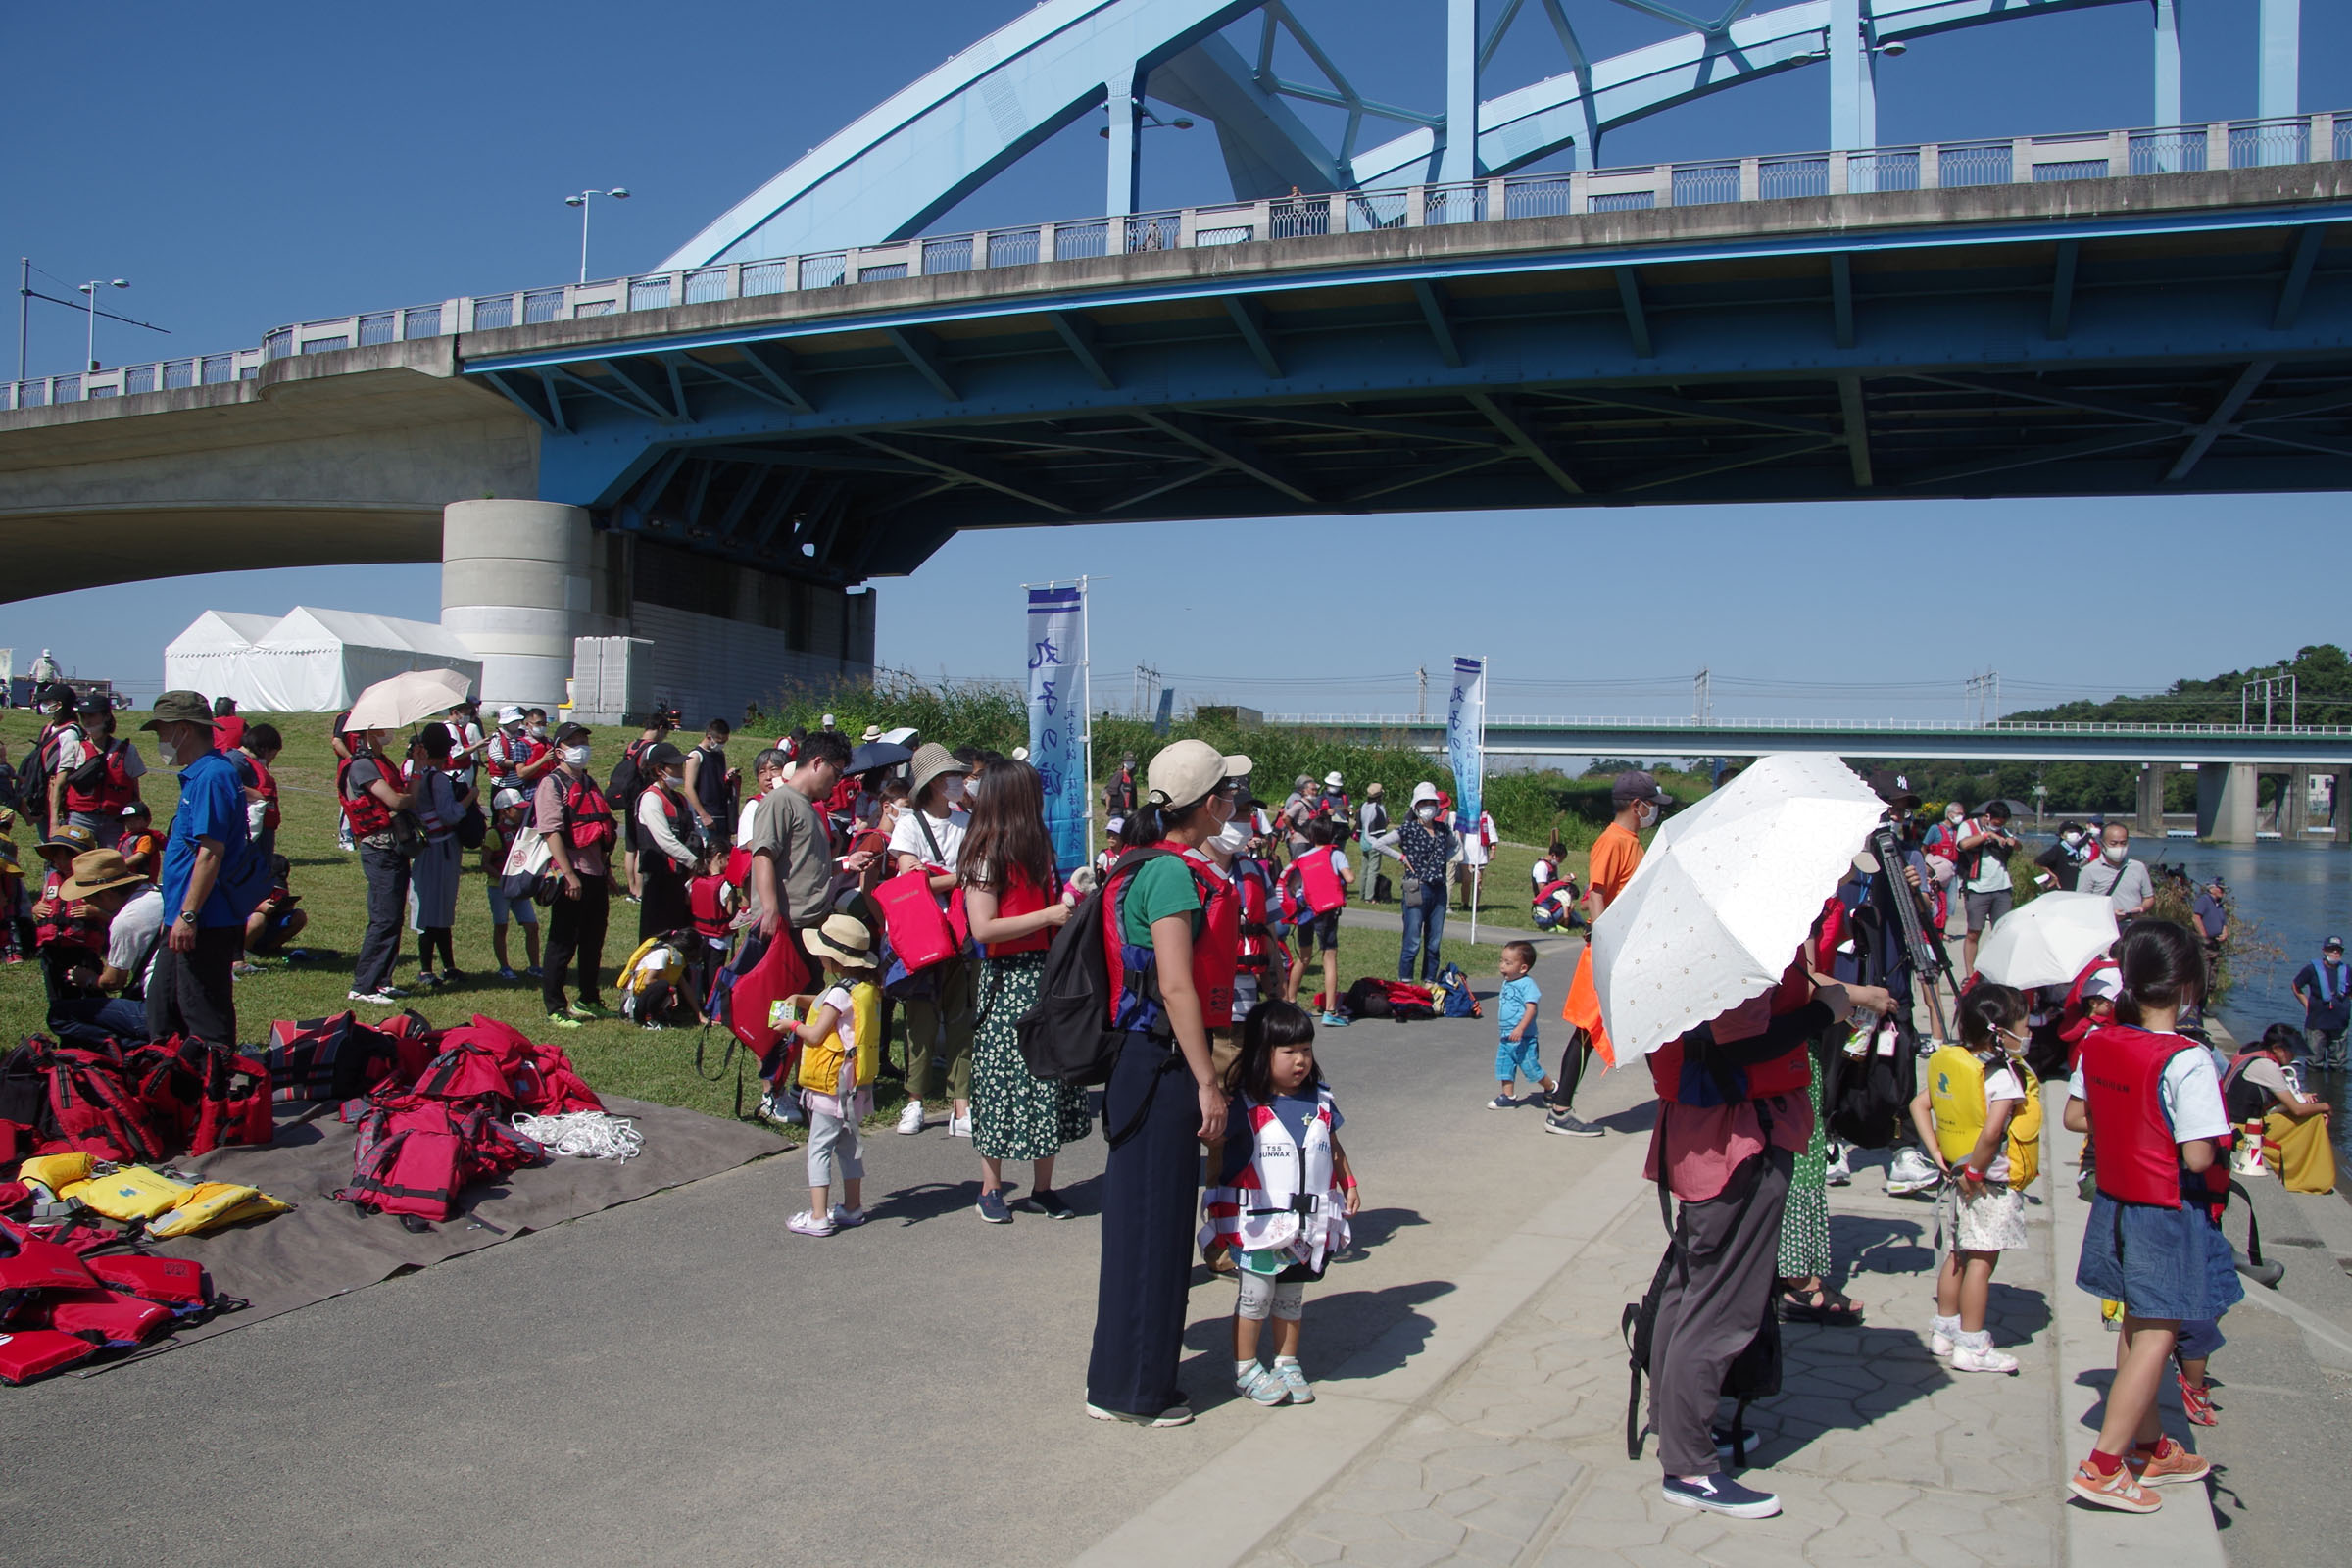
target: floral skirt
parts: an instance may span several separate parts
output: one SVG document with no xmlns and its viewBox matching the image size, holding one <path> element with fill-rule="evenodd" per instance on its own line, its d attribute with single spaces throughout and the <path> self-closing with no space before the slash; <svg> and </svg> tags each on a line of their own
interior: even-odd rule
<svg viewBox="0 0 2352 1568">
<path fill-rule="evenodd" d="M 1813 1111 L 1813 1128 L 1806 1150 L 1795 1159 L 1783 1217 L 1778 1250 L 1777 1273 L 1784 1279 L 1826 1278 L 1832 1265 L 1826 1184 L 1826 1137 L 1821 1099 L 1821 1072 L 1817 1066 L 1808 1090 Z"/>
<path fill-rule="evenodd" d="M 1035 1160 L 1054 1156 L 1064 1145 L 1086 1139 L 1091 1127 L 1084 1090 L 1037 1078 L 1029 1070 L 1018 1045 L 1015 1023 L 1035 1004 L 1041 992 L 1046 956 L 1042 952 L 987 958 L 981 966 L 978 994 L 979 1024 L 971 1057 L 971 1128 L 974 1151 L 991 1158 Z"/>
</svg>

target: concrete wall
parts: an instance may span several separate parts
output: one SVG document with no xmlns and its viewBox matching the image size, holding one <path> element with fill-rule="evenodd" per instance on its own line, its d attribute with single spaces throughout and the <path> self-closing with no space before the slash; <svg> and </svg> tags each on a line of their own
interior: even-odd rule
<svg viewBox="0 0 2352 1568">
<path fill-rule="evenodd" d="M 872 671 L 870 635 L 861 660 L 796 650 L 789 632 L 661 605 L 638 603 L 631 617 L 631 634 L 653 640 L 654 696 L 682 710 L 688 729 L 698 731 L 712 716 L 740 725 L 747 703 L 763 703 L 789 687 L 871 680 Z M 870 603 L 872 594 L 856 596 Z"/>
</svg>

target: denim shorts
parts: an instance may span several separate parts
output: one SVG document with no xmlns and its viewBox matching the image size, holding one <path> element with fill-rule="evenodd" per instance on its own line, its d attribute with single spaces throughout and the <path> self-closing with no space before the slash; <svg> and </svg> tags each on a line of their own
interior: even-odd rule
<svg viewBox="0 0 2352 1568">
<path fill-rule="evenodd" d="M 2202 1206 L 2190 1202 L 2178 1209 L 2121 1201 L 2101 1193 L 2093 1197 L 2076 1277 L 2078 1287 L 2101 1298 L 2121 1300 L 2132 1316 L 2161 1320 L 2217 1319 L 2244 1297 L 2229 1242 Z"/>
<path fill-rule="evenodd" d="M 487 894 L 493 925 L 507 925 L 512 920 L 522 925 L 535 927 L 539 924 L 538 906 L 528 895 L 511 898 L 503 892 L 501 878 L 486 878 Z"/>
</svg>

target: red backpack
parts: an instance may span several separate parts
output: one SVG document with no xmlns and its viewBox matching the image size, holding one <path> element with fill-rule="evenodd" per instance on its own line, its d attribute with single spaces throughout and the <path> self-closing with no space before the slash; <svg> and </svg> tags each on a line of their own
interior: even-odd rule
<svg viewBox="0 0 2352 1568">
<path fill-rule="evenodd" d="M 168 1152 L 166 1136 L 158 1129 L 147 1107 L 126 1082 L 124 1057 L 116 1049 L 54 1046 L 43 1041 L 37 1054 L 47 1079 L 46 1130 L 71 1149 L 80 1150 L 116 1163 L 135 1163 L 163 1158 Z"/>
<path fill-rule="evenodd" d="M 272 1099 L 280 1102 L 339 1102 L 365 1094 L 394 1072 L 397 1054 L 393 1037 L 359 1023 L 351 1011 L 323 1018 L 302 1021 L 277 1020 L 270 1023 L 270 1043 L 265 1058 L 272 1084 Z"/>
<path fill-rule="evenodd" d="M 1346 889 L 1334 863 L 1334 851 L 1327 845 L 1310 850 L 1294 860 L 1285 876 L 1283 886 L 1284 918 L 1295 923 L 1304 916 L 1319 917 L 1343 908 L 1347 901 Z"/>
</svg>

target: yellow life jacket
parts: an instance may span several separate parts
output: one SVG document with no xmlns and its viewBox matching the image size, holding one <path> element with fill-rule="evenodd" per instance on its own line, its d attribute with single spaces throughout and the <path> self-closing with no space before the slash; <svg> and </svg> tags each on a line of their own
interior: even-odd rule
<svg viewBox="0 0 2352 1568">
<path fill-rule="evenodd" d="M 879 989 L 870 979 L 848 982 L 852 1003 L 852 1035 L 855 1042 L 855 1085 L 860 1089 L 870 1086 L 876 1077 L 880 1054 Z M 818 1043 L 802 1045 L 797 1082 L 802 1088 L 829 1096 L 839 1095 L 845 1057 L 838 1026 Z"/>
<path fill-rule="evenodd" d="M 642 995 L 657 979 L 676 985 L 684 971 L 683 956 L 674 944 L 667 943 L 662 935 L 646 938 L 635 950 L 622 966 L 616 987 L 632 995 Z"/>
<path fill-rule="evenodd" d="M 1939 1149 L 1946 1160 L 1958 1165 L 1975 1152 L 1989 1112 L 1984 1090 L 1985 1062 L 1963 1045 L 1947 1045 L 1936 1049 L 1928 1061 L 1931 1111 Z M 2017 1076 L 2027 1096 L 2013 1112 L 2007 1126 L 2004 1152 L 2010 1164 L 2009 1184 L 2020 1191 L 2030 1185 L 2038 1172 L 2038 1152 L 2043 1116 L 2037 1081 L 2021 1060 L 2007 1057 L 2005 1063 Z"/>
<path fill-rule="evenodd" d="M 108 1174 L 74 1182 L 57 1190 L 59 1197 L 76 1199 L 93 1211 L 120 1221 L 148 1220 L 174 1208 L 192 1196 L 196 1189 L 143 1166 L 128 1166 Z"/>
<path fill-rule="evenodd" d="M 95 1161 L 90 1152 L 78 1151 L 26 1158 L 20 1164 L 18 1177 L 28 1183 L 37 1182 L 54 1194 L 61 1194 L 67 1187 L 86 1180 L 92 1175 Z"/>
<path fill-rule="evenodd" d="M 147 1226 L 151 1238 L 170 1239 L 215 1229 L 250 1219 L 289 1211 L 293 1205 L 269 1196 L 252 1187 L 209 1181 L 198 1186 L 180 1204 Z"/>
</svg>

